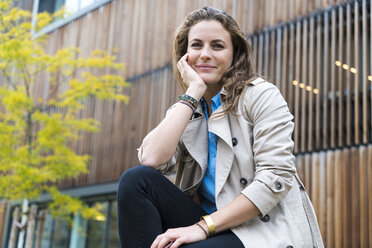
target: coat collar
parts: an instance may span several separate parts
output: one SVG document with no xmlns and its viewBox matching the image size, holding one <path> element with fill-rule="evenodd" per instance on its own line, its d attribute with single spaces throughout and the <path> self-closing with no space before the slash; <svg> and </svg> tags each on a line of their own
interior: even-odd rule
<svg viewBox="0 0 372 248">
<path fill-rule="evenodd" d="M 192 116 L 181 137 L 181 139 L 186 149 L 190 154 L 197 162 L 201 167 L 203 171 L 203 176 L 208 164 L 208 129 L 202 109 L 199 104 Z"/>
<path fill-rule="evenodd" d="M 234 156 L 233 149 L 231 132 L 231 128 L 229 120 L 231 116 L 228 114 L 227 116 L 211 118 L 208 123 L 209 127 L 209 131 L 215 133 L 219 138 L 217 148 L 216 171 L 216 176 L 215 193 L 217 197 L 226 181 L 231 169 L 233 162 Z M 212 116 L 215 115 L 219 116 L 224 110 L 224 104 L 219 108 L 218 108 Z"/>
<path fill-rule="evenodd" d="M 216 171 L 216 197 L 217 197 L 226 181 L 232 166 L 234 157 L 231 132 L 230 119 L 230 114 L 219 118 L 218 116 L 224 111 L 224 104 L 222 104 L 213 114 L 208 121 L 208 126 L 202 110 L 201 106 L 198 106 L 188 124 L 181 138 L 185 147 L 193 158 L 194 158 L 201 167 L 203 177 L 208 165 L 208 130 L 219 137 L 217 148 Z M 217 117 L 211 118 L 216 115 Z"/>
</svg>

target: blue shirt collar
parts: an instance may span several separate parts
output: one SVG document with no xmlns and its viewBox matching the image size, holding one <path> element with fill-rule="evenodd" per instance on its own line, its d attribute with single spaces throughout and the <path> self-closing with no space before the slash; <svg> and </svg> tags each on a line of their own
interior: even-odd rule
<svg viewBox="0 0 372 248">
<path fill-rule="evenodd" d="M 221 106 L 221 102 L 220 97 L 221 90 L 210 100 L 212 101 L 211 105 L 212 109 L 212 114 Z M 204 114 L 207 119 L 208 119 L 207 109 L 207 105 L 204 99 L 202 97 L 200 102 L 202 107 L 202 109 Z"/>
</svg>

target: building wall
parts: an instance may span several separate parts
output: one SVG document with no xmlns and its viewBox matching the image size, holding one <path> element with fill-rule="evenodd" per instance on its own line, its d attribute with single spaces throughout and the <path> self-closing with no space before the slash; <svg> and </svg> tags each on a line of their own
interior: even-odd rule
<svg viewBox="0 0 372 248">
<path fill-rule="evenodd" d="M 52 53 L 61 47 L 72 45 L 80 47 L 85 54 L 95 49 L 118 49 L 118 60 L 126 64 L 126 77 L 133 85 L 125 92 L 131 97 L 129 105 L 88 100 L 84 115 L 93 117 L 102 122 L 100 133 L 88 135 L 80 142 L 73 145 L 78 152 L 91 154 L 93 158 L 89 166 L 90 173 L 75 180 L 61 182 L 62 189 L 117 181 L 122 172 L 138 163 L 136 149 L 145 135 L 161 121 L 168 107 L 176 101 L 180 92 L 174 80 L 170 63 L 172 34 L 185 15 L 192 10 L 208 5 L 224 10 L 232 15 L 244 29 L 253 48 L 257 71 L 280 89 L 294 115 L 296 124 L 294 136 L 297 167 L 314 204 L 326 247 L 372 247 L 372 183 L 372 168 L 371 81 L 367 78 L 372 75 L 371 60 L 371 29 L 372 25 L 370 1 L 292 0 L 176 0 L 147 1 L 143 0 L 115 0 L 50 33 L 47 49 Z M 32 92 L 37 97 L 46 97 L 49 82 L 42 79 Z"/>
<path fill-rule="evenodd" d="M 257 61 L 257 68 L 259 73 L 269 78 L 280 87 L 287 87 L 281 89 L 295 114 L 297 124 L 304 123 L 307 119 L 299 119 L 301 109 L 293 107 L 309 100 L 318 105 L 321 101 L 319 96 L 303 100 L 298 90 L 290 86 L 293 80 L 300 80 L 305 69 L 302 62 L 309 59 L 301 55 L 301 44 L 294 39 L 301 39 L 301 35 L 294 34 L 300 32 L 304 17 L 314 16 L 307 22 L 316 21 L 315 13 L 320 13 L 336 4 L 341 4 L 340 1 L 331 2 L 327 1 L 252 1 L 175 1 L 115 0 L 50 33 L 47 50 L 52 53 L 62 46 L 79 46 L 85 54 L 95 49 L 118 49 L 117 59 L 126 64 L 126 76 L 133 86 L 125 92 L 131 97 L 130 105 L 92 101 L 87 102 L 85 114 L 95 117 L 102 122 L 102 130 L 99 134 L 87 136 L 85 140 L 74 145 L 79 152 L 92 154 L 93 158 L 90 168 L 90 174 L 81 177 L 76 181 L 63 182 L 65 187 L 98 183 L 117 180 L 124 170 L 138 163 L 136 150 L 142 139 L 163 117 L 168 107 L 176 101 L 176 97 L 180 92 L 174 82 L 170 64 L 172 35 L 176 27 L 190 10 L 209 5 L 225 10 L 236 18 L 251 39 Z M 296 152 L 311 151 L 313 147 L 312 142 L 319 142 L 322 137 L 318 135 L 322 127 L 315 126 L 306 130 L 306 135 L 312 138 L 314 132 L 318 139 L 310 142 L 309 149 L 304 149 L 304 140 L 296 143 Z M 47 97 L 48 82 L 41 79 L 39 85 L 32 90 L 36 97 Z M 278 37 L 275 27 L 282 27 L 281 49 L 276 49 Z M 280 61 L 275 51 L 280 51 L 288 58 Z M 319 78 L 306 78 L 308 84 L 320 82 Z M 324 28 L 320 23 L 313 32 Z M 324 139 L 321 144 L 327 144 L 328 140 Z M 326 69 L 321 67 L 318 74 Z M 317 149 L 327 148 L 323 145 Z M 321 53 L 317 59 L 321 61 Z M 329 84 L 324 79 L 323 84 Z M 300 26 L 297 31 L 295 25 Z M 308 66 L 314 65 L 311 61 Z M 328 116 L 326 111 L 323 116 Z M 301 136 L 297 134 L 295 139 Z"/>
</svg>

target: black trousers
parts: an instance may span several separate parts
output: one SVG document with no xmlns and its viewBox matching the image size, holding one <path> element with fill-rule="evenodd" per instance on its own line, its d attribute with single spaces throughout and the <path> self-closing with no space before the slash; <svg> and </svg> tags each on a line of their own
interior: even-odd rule
<svg viewBox="0 0 372 248">
<path fill-rule="evenodd" d="M 201 216 L 205 215 L 205 212 L 189 197 L 159 172 L 147 166 L 137 166 L 126 171 L 121 177 L 119 184 L 117 196 L 118 204 L 118 225 L 120 242 L 122 248 L 149 248 L 156 237 L 170 228 L 174 228 L 188 226 L 198 222 Z M 208 239 L 195 243 L 182 245 L 181 248 L 196 248 L 201 247 L 205 248 L 209 247 L 218 248 L 245 248 L 238 237 L 229 230 L 220 233 Z"/>
</svg>

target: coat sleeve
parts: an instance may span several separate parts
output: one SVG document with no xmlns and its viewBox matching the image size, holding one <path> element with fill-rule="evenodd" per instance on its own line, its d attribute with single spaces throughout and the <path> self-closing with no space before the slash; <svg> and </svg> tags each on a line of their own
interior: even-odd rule
<svg viewBox="0 0 372 248">
<path fill-rule="evenodd" d="M 296 172 L 294 161 L 293 148 L 294 144 L 291 138 L 294 126 L 292 121 L 293 117 L 290 112 L 286 103 L 277 87 L 270 83 L 264 82 L 250 87 L 246 92 L 244 100 L 244 107 L 247 115 L 253 125 L 253 151 L 255 166 L 255 173 L 253 182 L 241 192 L 250 199 L 260 211 L 263 217 L 265 215 L 283 199 L 291 188 L 293 184 L 294 176 Z"/>
</svg>

